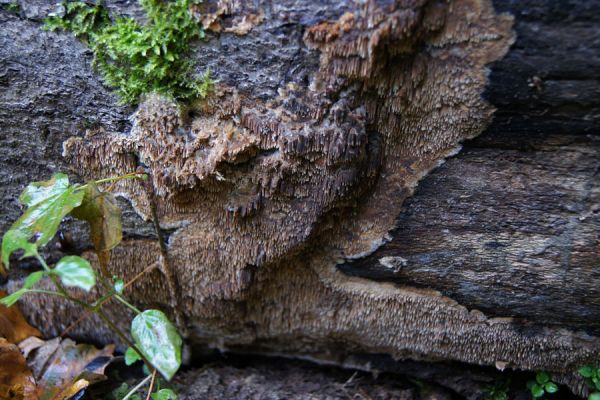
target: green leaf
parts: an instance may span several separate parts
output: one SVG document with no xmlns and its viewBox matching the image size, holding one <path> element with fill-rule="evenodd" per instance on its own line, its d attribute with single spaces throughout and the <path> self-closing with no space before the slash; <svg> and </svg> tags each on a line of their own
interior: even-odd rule
<svg viewBox="0 0 600 400">
<path fill-rule="evenodd" d="M 37 283 L 41 280 L 46 273 L 45 271 L 36 271 L 27 276 L 26 280 L 25 278 L 23 289 L 30 289 Z"/>
<path fill-rule="evenodd" d="M 37 245 L 29 242 L 29 237 L 27 233 L 21 230 L 10 230 L 5 233 L 2 242 L 2 260 L 7 269 L 9 266 L 9 256 L 15 251 L 20 250 L 24 250 L 23 258 L 37 255 Z"/>
<path fill-rule="evenodd" d="M 588 400 L 600 400 L 600 393 L 598 392 L 593 392 L 595 393 L 591 393 L 588 397 Z"/>
<path fill-rule="evenodd" d="M 112 396 L 113 396 L 115 400 L 121 400 L 129 393 L 131 389 L 127 383 L 122 383 L 121 386 L 114 390 L 113 389 Z M 129 397 L 130 400 L 141 400 L 141 398 L 138 394 L 134 394 Z"/>
<path fill-rule="evenodd" d="M 24 257 L 32 256 L 38 253 L 36 249 L 47 244 L 57 231 L 61 221 L 71 210 L 81 204 L 84 193 L 80 191 L 76 191 L 74 186 L 69 185 L 68 177 L 58 172 L 48 181 L 31 183 L 20 196 L 20 202 L 29 207 L 4 235 L 2 242 L 2 260 L 8 269 L 10 256 L 14 251 L 21 250 L 25 251 Z M 34 244 L 29 241 L 35 239 Z"/>
<path fill-rule="evenodd" d="M 41 280 L 46 273 L 45 271 L 36 271 L 27 276 L 25 280 L 22 288 L 5 297 L 0 300 L 0 304 L 4 305 L 8 307 L 13 305 L 25 294 L 37 283 Z"/>
<path fill-rule="evenodd" d="M 540 372 L 536 374 L 536 380 L 538 384 L 542 385 L 550 381 L 550 376 L 545 372 Z"/>
<path fill-rule="evenodd" d="M 531 387 L 531 393 L 534 398 L 538 398 L 544 395 L 544 389 L 540 386 L 536 384 Z"/>
<path fill-rule="evenodd" d="M 65 256 L 58 262 L 52 272 L 59 276 L 64 285 L 74 287 L 78 287 L 86 291 L 88 291 L 96 285 L 96 278 L 95 273 L 88 261 L 78 256 Z"/>
<path fill-rule="evenodd" d="M 132 322 L 131 330 L 132 336 L 139 349 L 152 365 L 168 380 L 172 378 L 179 368 L 181 364 L 181 354 L 182 340 L 175 327 L 168 319 L 163 312 L 156 310 L 147 310 L 136 316 Z"/>
<path fill-rule="evenodd" d="M 553 382 L 549 382 L 544 385 L 544 388 L 547 393 L 555 393 L 559 390 L 558 386 L 554 383 Z"/>
<path fill-rule="evenodd" d="M 0 299 L 0 304 L 1 304 L 7 307 L 10 307 L 16 303 L 23 295 L 27 293 L 27 289 L 20 289 L 7 296 Z"/>
<path fill-rule="evenodd" d="M 140 356 L 133 348 L 129 347 L 128 347 L 124 355 L 125 365 L 129 366 L 142 359 L 141 358 Z"/>
<path fill-rule="evenodd" d="M 580 375 L 586 378 L 591 378 L 594 374 L 594 368 L 593 368 L 590 366 L 585 366 L 581 368 L 578 371 Z"/>
<path fill-rule="evenodd" d="M 124 282 L 123 280 L 119 278 L 113 277 L 114 281 L 114 288 L 115 290 L 118 294 L 122 294 L 124 290 Z"/>
<path fill-rule="evenodd" d="M 91 234 L 91 239 L 97 252 L 106 251 L 112 249 L 120 243 L 122 239 L 122 233 L 121 212 L 119 207 L 113 194 L 108 192 L 101 192 L 95 183 L 92 181 L 87 183 L 81 205 L 72 211 L 72 215 L 77 218 L 89 222 Z"/>
<path fill-rule="evenodd" d="M 534 386 L 538 384 L 533 380 L 529 380 L 526 385 L 526 386 L 530 391 L 533 387 Z"/>
<path fill-rule="evenodd" d="M 151 397 L 154 400 L 177 400 L 178 397 L 174 391 L 170 389 L 162 389 L 152 394 Z"/>
</svg>

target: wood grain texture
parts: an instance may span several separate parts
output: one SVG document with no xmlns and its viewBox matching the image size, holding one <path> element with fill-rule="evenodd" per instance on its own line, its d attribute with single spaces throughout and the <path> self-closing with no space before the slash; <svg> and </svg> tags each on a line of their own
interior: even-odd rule
<svg viewBox="0 0 600 400">
<path fill-rule="evenodd" d="M 486 97 L 498 108 L 493 123 L 483 135 L 465 144 L 464 150 L 422 181 L 413 197 L 406 202 L 391 241 L 368 257 L 339 267 L 345 273 L 374 279 L 437 289 L 470 308 L 477 308 L 491 315 L 516 317 L 538 322 L 576 327 L 598 334 L 600 315 L 600 176 L 600 35 L 593 15 L 600 15 L 600 2 L 522 2 L 498 1 L 495 8 L 515 13 L 517 41 L 504 59 L 494 64 Z M 380 259 L 385 257 L 400 257 L 394 265 Z"/>
<path fill-rule="evenodd" d="M 284 246 L 271 246 L 268 262 L 259 251 L 246 253 L 242 240 L 266 242 L 294 228 L 283 208 L 269 215 L 285 222 L 255 225 L 266 232 L 264 241 L 242 220 L 219 236 L 206 227 L 223 225 L 224 219 L 206 210 L 221 206 L 216 200 L 203 210 L 210 218 L 200 218 L 197 197 L 179 193 L 182 202 L 162 209 L 170 226 L 172 250 L 183 290 L 181 301 L 189 319 L 194 344 L 224 349 L 313 354 L 338 362 L 348 350 L 427 360 L 453 360 L 491 365 L 500 362 L 513 367 L 567 372 L 583 362 L 596 361 L 600 340 L 577 330 L 598 334 L 598 287 L 598 163 L 600 152 L 598 133 L 598 33 L 594 25 L 600 10 L 596 1 L 495 1 L 496 10 L 515 14 L 517 41 L 504 59 L 493 63 L 485 97 L 497 110 L 494 124 L 418 184 L 416 194 L 405 203 L 399 219 L 395 215 L 414 183 L 455 148 L 460 140 L 479 134 L 492 110 L 478 98 L 485 81 L 484 64 L 502 55 L 506 40 L 486 59 L 477 61 L 479 38 L 498 39 L 503 35 L 475 35 L 465 42 L 477 50 L 463 52 L 459 46 L 447 52 L 470 60 L 448 69 L 437 49 L 454 47 L 452 34 L 441 41 L 435 32 L 442 26 L 435 7 L 445 8 L 445 2 L 417 2 L 433 15 L 426 30 L 411 11 L 400 8 L 395 16 L 418 35 L 406 39 L 401 32 L 384 25 L 372 34 L 394 42 L 391 57 L 385 41 L 367 48 L 375 51 L 375 58 L 359 59 L 371 16 L 358 18 L 356 38 L 336 45 L 329 35 L 345 29 L 350 3 L 291 1 L 269 3 L 266 21 L 249 35 L 211 34 L 194 56 L 211 67 L 222 84 L 243 91 L 243 107 L 272 110 L 269 98 L 282 97 L 276 105 L 288 119 L 316 105 L 314 99 L 297 96 L 286 88 L 307 88 L 310 77 L 322 72 L 338 90 L 349 76 L 365 90 L 334 91 L 342 111 L 360 108 L 357 98 L 370 105 L 363 140 L 374 146 L 360 151 L 377 152 L 379 143 L 401 143 L 389 151 L 392 160 L 377 180 L 347 173 L 330 187 L 342 188 L 330 203 L 321 202 L 321 215 L 309 199 L 293 210 L 297 223 L 296 242 L 281 237 Z M 26 182 L 47 178 L 50 173 L 69 166 L 62 157 L 62 142 L 76 136 L 86 145 L 85 129 L 99 127 L 113 139 L 130 134 L 132 109 L 120 108 L 89 67 L 91 54 L 69 34 L 51 34 L 40 30 L 40 20 L 51 8 L 53 1 L 23 1 L 19 17 L 0 10 L 0 127 L 0 183 L 5 201 L 0 207 L 0 230 L 5 230 L 20 212 L 16 199 Z M 437 76 L 448 99 L 454 100 L 447 88 L 466 74 L 471 61 L 478 65 L 475 96 L 457 97 L 456 108 L 474 115 L 444 131 L 453 118 L 434 119 L 429 132 L 441 151 L 424 166 L 414 161 L 430 147 L 417 148 L 423 113 L 437 94 Z M 120 273 L 131 276 L 156 260 L 157 250 L 149 224 L 124 200 L 126 241 L 113 255 Z M 366 203 L 377 185 L 399 168 L 412 173 L 412 180 L 393 179 L 373 215 L 375 235 L 346 234 L 338 226 L 354 223 L 348 210 Z M 26 312 L 49 334 L 59 333 L 80 311 L 53 299 L 41 298 L 24 305 Z M 135 285 L 132 297 L 145 306 L 168 308 L 170 301 L 161 272 L 156 270 Z M 351 171 L 355 159 L 338 158 L 330 171 L 305 160 L 314 156 L 298 139 L 280 152 L 320 171 L 305 176 Z M 119 154 L 107 152 L 106 161 L 119 160 L 121 155 L 136 151 L 155 162 L 162 151 L 134 141 Z M 114 339 L 95 320 L 87 320 L 73 332 L 81 338 Z M 391 241 L 371 255 L 334 268 L 335 260 L 369 251 L 394 224 Z M 135 2 L 107 1 L 110 8 L 139 16 Z M 81 251 L 90 247 L 82 226 L 69 222 Z M 244 182 L 238 160 L 223 158 L 224 170 Z M 165 182 L 165 193 L 205 178 L 195 170 L 191 181 Z M 278 202 L 297 195 L 293 184 L 275 189 Z M 259 116 L 242 128 L 251 131 L 269 119 Z M 13 270 L 9 290 L 19 285 L 19 270 Z M 294 135 L 301 130 L 302 119 L 287 125 Z M 115 318 L 126 325 L 126 310 L 114 311 Z M 329 194 L 318 185 L 305 196 Z M 173 132 L 167 129 L 160 138 L 169 145 Z M 460 4 L 488 5 L 486 1 L 456 1 Z M 203 229 L 187 229 L 183 229 L 190 219 Z M 303 207 L 315 214 L 309 220 L 300 212 Z M 151 138 L 150 131 L 138 131 L 137 138 Z M 492 30 L 495 14 L 482 27 Z M 245 196 L 232 196 L 246 205 L 251 203 Z M 422 103 L 408 101 L 418 91 Z M 343 253 L 353 241 L 363 245 Z M 345 193 L 362 184 L 364 192 Z M 369 214 L 358 222 L 368 228 Z M 403 39 L 418 46 L 402 47 Z M 61 252 L 53 248 L 51 257 L 59 257 Z M 365 162 L 363 152 L 355 158 Z M 235 95 L 225 98 L 235 104 Z M 348 54 L 354 61 L 343 63 Z"/>
</svg>

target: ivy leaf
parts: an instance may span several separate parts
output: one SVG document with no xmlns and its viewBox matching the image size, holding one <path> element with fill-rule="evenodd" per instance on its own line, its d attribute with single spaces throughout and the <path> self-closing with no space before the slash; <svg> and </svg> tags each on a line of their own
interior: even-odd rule
<svg viewBox="0 0 600 400">
<path fill-rule="evenodd" d="M 598 392 L 593 392 L 595 393 L 591 393 L 588 397 L 588 400 L 600 400 L 600 393 Z"/>
<path fill-rule="evenodd" d="M 536 374 L 536 380 L 538 384 L 542 385 L 550 381 L 550 376 L 545 372 L 540 372 Z"/>
<path fill-rule="evenodd" d="M 26 280 L 25 278 L 23 289 L 31 289 L 35 284 L 39 282 L 46 273 L 45 271 L 36 271 L 27 276 Z"/>
<path fill-rule="evenodd" d="M 113 194 L 108 192 L 101 192 L 93 181 L 89 181 L 84 191 L 84 196 L 80 206 L 72 210 L 72 215 L 77 218 L 86 221 L 90 224 L 91 239 L 97 252 L 107 251 L 118 245 L 122 239 L 122 231 L 121 214 L 120 209 Z"/>
<path fill-rule="evenodd" d="M 172 378 L 181 365 L 181 354 L 182 340 L 175 327 L 168 319 L 164 313 L 158 310 L 146 310 L 136 316 L 132 322 L 131 329 L 132 336 L 139 349 L 152 365 L 168 380 Z"/>
<path fill-rule="evenodd" d="M 88 291 L 96 285 L 96 278 L 95 273 L 88 261 L 78 256 L 65 256 L 58 262 L 52 272 L 59 276 L 64 285 L 74 287 L 78 287 L 86 291 Z"/>
<path fill-rule="evenodd" d="M 578 371 L 580 375 L 586 378 L 590 378 L 593 376 L 594 370 L 591 366 L 585 366 L 581 368 Z"/>
<path fill-rule="evenodd" d="M 126 365 L 129 366 L 142 359 L 141 358 L 140 356 L 133 348 L 129 347 L 128 347 L 124 355 L 124 360 Z"/>
<path fill-rule="evenodd" d="M 554 383 L 553 382 L 549 382 L 544 385 L 545 392 L 550 393 L 550 394 L 555 393 L 559 390 L 558 386 Z"/>
<path fill-rule="evenodd" d="M 72 209 L 80 205 L 85 194 L 81 191 L 77 191 L 75 187 L 70 185 L 68 178 L 65 174 L 57 173 L 48 181 L 31 183 L 20 196 L 20 202 L 29 207 L 24 213 L 11 227 L 4 236 L 2 242 L 2 260 L 8 269 L 10 256 L 14 251 L 21 250 L 25 251 L 24 257 L 36 255 L 38 248 L 47 244 L 57 231 L 61 221 Z M 29 242 L 35 237 L 35 243 Z"/>
<path fill-rule="evenodd" d="M 173 390 L 169 389 L 162 389 L 152 394 L 151 397 L 154 400 L 177 400 L 178 398 L 176 394 Z"/>
</svg>

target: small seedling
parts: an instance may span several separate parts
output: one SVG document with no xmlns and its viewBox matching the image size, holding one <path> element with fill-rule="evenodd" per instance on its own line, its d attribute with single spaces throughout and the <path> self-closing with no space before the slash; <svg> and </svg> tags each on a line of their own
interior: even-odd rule
<svg viewBox="0 0 600 400">
<path fill-rule="evenodd" d="M 589 365 L 583 367 L 578 370 L 579 374 L 584 377 L 589 388 L 591 392 L 588 397 L 588 400 L 600 400 L 600 368 L 596 368 Z"/>
<path fill-rule="evenodd" d="M 488 386 L 484 389 L 483 398 L 485 400 L 508 400 L 508 394 L 510 387 L 510 378 L 506 379 L 500 379 L 495 380 L 494 384 Z"/>
<path fill-rule="evenodd" d="M 552 394 L 557 392 L 559 388 L 556 383 L 552 382 L 549 374 L 545 372 L 538 372 L 536 375 L 535 380 L 531 380 L 527 382 L 527 387 L 530 391 L 534 399 L 542 398 L 546 394 Z"/>
<path fill-rule="evenodd" d="M 150 380 L 150 393 L 156 379 L 156 370 L 167 380 L 171 379 L 180 367 L 182 340 L 176 328 L 161 310 L 140 310 L 124 298 L 123 293 L 126 286 L 122 279 L 107 274 L 107 253 L 120 243 L 122 236 L 120 210 L 112 193 L 99 190 L 99 184 L 126 179 L 142 178 L 143 174 L 133 173 L 114 178 L 91 181 L 83 185 L 71 184 L 65 174 L 57 173 L 50 180 L 29 184 L 18 199 L 27 208 L 4 235 L 2 241 L 2 262 L 8 269 L 10 256 L 15 252 L 23 252 L 22 258 L 35 257 L 43 269 L 32 273 L 24 280 L 23 287 L 0 300 L 0 304 L 10 307 L 25 295 L 33 293 L 56 296 L 66 299 L 99 316 L 129 347 L 125 357 L 128 365 L 138 360 L 143 361 L 149 376 L 136 386 L 138 390 Z M 61 222 L 68 214 L 89 223 L 92 242 L 97 253 L 102 272 L 98 275 L 87 260 L 78 256 L 64 256 L 51 268 L 38 250 L 55 237 Z M 111 317 L 102 310 L 102 305 L 111 298 L 120 302 L 135 313 L 131 326 L 131 339 L 113 321 Z M 82 299 L 73 289 L 89 292 L 94 288 L 102 295 L 90 304 Z M 56 290 L 38 289 L 34 286 L 45 277 L 49 278 Z M 158 388 L 153 397 L 158 400 L 173 399 Z"/>
</svg>

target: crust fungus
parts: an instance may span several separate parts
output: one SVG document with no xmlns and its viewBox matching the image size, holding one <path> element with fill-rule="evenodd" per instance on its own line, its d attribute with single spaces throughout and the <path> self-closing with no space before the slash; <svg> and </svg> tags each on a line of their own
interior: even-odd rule
<svg viewBox="0 0 600 400">
<path fill-rule="evenodd" d="M 490 120 L 494 108 L 481 98 L 486 82 L 486 65 L 504 56 L 513 40 L 511 16 L 495 14 L 489 0 L 401 0 L 393 1 L 366 1 L 334 21 L 322 21 L 305 29 L 303 45 L 318 53 L 320 62 L 308 80 L 282 82 L 277 96 L 264 100 L 221 84 L 211 98 L 187 109 L 155 96 L 142 103 L 134 116 L 131 133 L 107 133 L 68 140 L 64 145 L 65 158 L 84 176 L 106 176 L 129 172 L 144 164 L 150 172 L 159 197 L 159 214 L 163 227 L 176 229 L 169 239 L 169 250 L 181 290 L 180 306 L 185 311 L 192 341 L 228 348 L 251 346 L 266 350 L 302 353 L 331 358 L 330 348 L 389 353 L 399 358 L 446 359 L 493 365 L 500 361 L 511 367 L 563 371 L 592 358 L 600 344 L 586 336 L 504 320 L 493 321 L 433 291 L 412 289 L 345 276 L 335 269 L 336 260 L 360 257 L 384 243 L 405 199 L 423 176 L 459 149 L 461 141 L 478 135 Z M 152 241 L 129 240 L 114 251 L 113 266 L 123 276 L 133 276 L 158 257 L 158 250 Z M 135 287 L 137 300 L 151 299 L 169 307 L 159 275 L 153 274 Z M 118 191 L 130 200 L 139 214 L 148 218 L 148 203 L 144 191 L 133 182 L 121 182 Z"/>
</svg>

